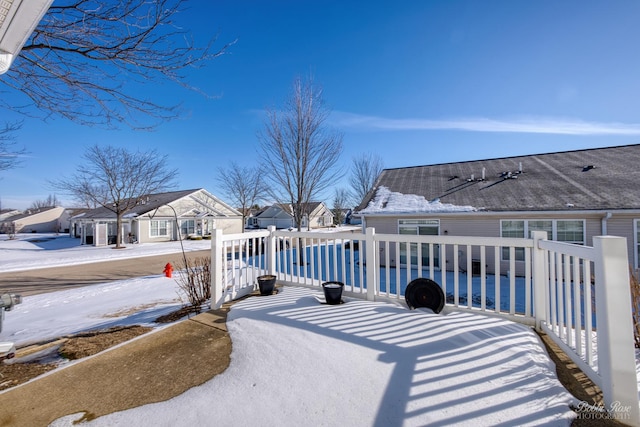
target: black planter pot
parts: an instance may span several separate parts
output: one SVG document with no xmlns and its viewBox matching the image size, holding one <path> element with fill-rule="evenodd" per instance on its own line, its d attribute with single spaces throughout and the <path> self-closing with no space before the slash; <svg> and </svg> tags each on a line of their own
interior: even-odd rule
<svg viewBox="0 0 640 427">
<path fill-rule="evenodd" d="M 261 295 L 271 295 L 274 291 L 276 280 L 276 276 L 272 275 L 265 275 L 257 277 L 257 279 Z"/>
<path fill-rule="evenodd" d="M 341 298 L 344 285 L 342 282 L 330 281 L 332 282 L 326 282 L 322 283 L 326 303 L 330 305 L 336 305 L 341 303 Z"/>
</svg>

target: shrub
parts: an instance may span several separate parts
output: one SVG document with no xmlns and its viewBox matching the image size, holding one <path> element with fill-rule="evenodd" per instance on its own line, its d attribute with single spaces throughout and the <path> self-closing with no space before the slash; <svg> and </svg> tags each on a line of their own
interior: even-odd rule
<svg viewBox="0 0 640 427">
<path fill-rule="evenodd" d="M 186 266 L 184 259 L 179 262 L 175 263 L 181 271 L 176 277 L 177 283 L 195 312 L 200 312 L 202 304 L 211 298 L 210 285 L 211 276 L 210 272 L 211 258 L 210 257 L 200 257 L 186 260 Z"/>
</svg>

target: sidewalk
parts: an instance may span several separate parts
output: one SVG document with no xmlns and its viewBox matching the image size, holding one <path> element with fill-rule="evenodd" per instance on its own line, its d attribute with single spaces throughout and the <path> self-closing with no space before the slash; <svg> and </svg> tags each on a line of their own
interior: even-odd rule
<svg viewBox="0 0 640 427">
<path fill-rule="evenodd" d="M 169 399 L 209 380 L 226 369 L 230 362 L 231 341 L 226 328 L 226 319 L 229 305 L 218 310 L 212 310 L 151 333 L 51 372 L 35 380 L 0 394 L 0 426 L 28 427 L 47 426 L 57 418 L 76 413 L 84 413 L 85 418 L 91 419 L 110 413 Z"/>
</svg>

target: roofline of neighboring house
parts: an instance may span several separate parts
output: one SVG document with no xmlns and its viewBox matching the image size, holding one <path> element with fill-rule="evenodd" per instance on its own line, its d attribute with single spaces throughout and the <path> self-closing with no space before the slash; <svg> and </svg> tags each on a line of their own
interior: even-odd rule
<svg viewBox="0 0 640 427">
<path fill-rule="evenodd" d="M 520 216 L 527 215 L 561 215 L 565 216 L 580 215 L 589 215 L 600 214 L 605 215 L 609 213 L 626 214 L 640 214 L 640 209 L 614 209 L 572 210 L 569 209 L 565 210 L 538 210 L 516 211 L 511 210 L 499 211 L 475 211 L 453 212 L 409 212 L 371 213 L 352 213 L 356 217 L 396 217 L 401 216 L 405 217 L 410 216 L 414 217 L 435 216 L 443 217 L 448 216 L 454 217 L 467 216 L 471 215 L 476 216 L 516 215 Z"/>
<path fill-rule="evenodd" d="M 541 155 L 548 155 L 572 153 L 601 150 L 604 149 L 610 149 L 636 146 L 640 146 L 637 142 L 636 144 L 625 144 L 616 146 L 604 147 L 600 147 L 581 149 L 564 151 L 548 152 L 529 154 L 490 158 L 471 160 L 429 164 L 409 166 L 393 168 L 386 168 L 382 170 L 389 170 L 387 171 L 396 170 L 402 170 L 416 168 L 430 167 L 435 166 L 452 165 L 465 163 L 484 162 L 500 160 L 516 159 L 518 158 L 531 157 Z M 377 188 L 375 184 L 373 189 Z"/>
</svg>

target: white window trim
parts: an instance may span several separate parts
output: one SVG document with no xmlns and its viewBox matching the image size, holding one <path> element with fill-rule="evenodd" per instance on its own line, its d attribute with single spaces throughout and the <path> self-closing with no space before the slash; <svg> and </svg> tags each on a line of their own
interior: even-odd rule
<svg viewBox="0 0 640 427">
<path fill-rule="evenodd" d="M 165 219 L 153 219 L 149 221 L 149 237 L 152 239 L 158 238 L 169 237 L 171 236 L 171 228 L 170 221 Z M 164 221 L 166 224 L 166 234 L 164 234 L 152 235 L 152 223 L 157 222 L 161 222 L 159 221 Z M 160 231 L 160 227 L 158 227 L 158 232 Z"/>
<path fill-rule="evenodd" d="M 524 238 L 529 238 L 529 221 L 551 221 L 552 225 L 552 233 L 551 240 L 557 241 L 557 225 L 558 221 L 578 221 L 582 223 L 582 228 L 583 240 L 581 243 L 582 245 L 586 245 L 587 236 L 586 233 L 586 220 L 577 218 L 560 219 L 556 218 L 520 218 L 516 219 L 500 219 L 500 236 L 502 239 L 503 222 L 508 221 L 524 221 Z M 507 261 L 509 260 L 501 256 L 501 261 Z M 516 258 L 516 262 L 524 262 L 521 260 L 517 260 Z M 577 243 L 575 242 L 566 242 L 569 243 Z"/>
</svg>

